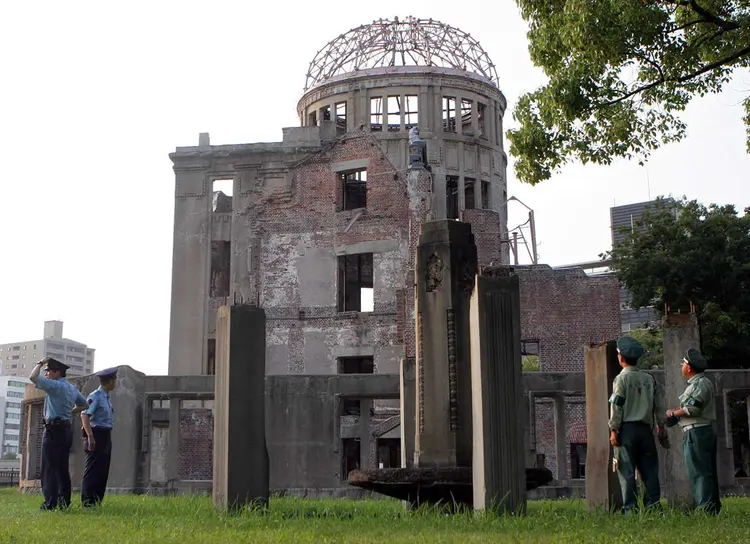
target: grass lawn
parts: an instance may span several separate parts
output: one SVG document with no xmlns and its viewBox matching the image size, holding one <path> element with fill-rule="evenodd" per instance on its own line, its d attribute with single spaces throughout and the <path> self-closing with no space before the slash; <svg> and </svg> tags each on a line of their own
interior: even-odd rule
<svg viewBox="0 0 750 544">
<path fill-rule="evenodd" d="M 674 542 L 679 543 L 750 542 L 750 499 L 738 498 L 726 499 L 720 517 L 713 518 L 698 514 L 686 516 L 676 512 L 630 517 L 587 513 L 584 501 L 530 501 L 528 515 L 524 517 L 474 517 L 470 514 L 442 515 L 434 511 L 405 512 L 398 501 L 386 500 L 365 501 L 273 499 L 267 513 L 246 512 L 232 517 L 215 511 L 209 498 L 195 497 L 107 496 L 103 505 L 94 511 L 82 511 L 78 497 L 74 497 L 74 506 L 66 512 L 43 512 L 39 510 L 41 495 L 21 495 L 16 490 L 0 489 L 0 543 L 85 543 L 98 544 L 142 542 L 216 543 L 233 542 L 388 542 L 532 542 Z"/>
</svg>

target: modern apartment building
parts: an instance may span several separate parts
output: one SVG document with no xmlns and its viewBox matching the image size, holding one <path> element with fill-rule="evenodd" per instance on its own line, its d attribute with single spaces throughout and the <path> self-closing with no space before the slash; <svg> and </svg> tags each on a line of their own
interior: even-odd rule
<svg viewBox="0 0 750 544">
<path fill-rule="evenodd" d="M 24 391 L 27 384 L 31 383 L 28 379 L 11 376 L 0 376 L 0 457 L 5 458 L 6 456 L 17 455 L 19 451 L 20 443 L 20 428 L 21 406 L 24 395 Z"/>
<path fill-rule="evenodd" d="M 95 349 L 88 347 L 86 344 L 69 339 L 63 337 L 63 321 L 45 321 L 44 326 L 44 334 L 42 339 L 4 344 L 0 344 L 0 375 L 27 377 L 36 363 L 45 356 L 53 357 L 70 366 L 67 374 L 69 377 L 84 376 L 93 372 L 95 355 Z"/>
</svg>

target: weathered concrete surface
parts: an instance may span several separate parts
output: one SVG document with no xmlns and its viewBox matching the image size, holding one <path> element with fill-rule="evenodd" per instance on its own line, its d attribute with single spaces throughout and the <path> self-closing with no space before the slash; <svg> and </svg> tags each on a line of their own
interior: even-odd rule
<svg viewBox="0 0 750 544">
<path fill-rule="evenodd" d="M 663 339 L 665 388 L 667 409 L 676 409 L 679 405 L 678 398 L 684 391 L 687 383 L 681 373 L 681 362 L 689 348 L 700 349 L 700 335 L 697 317 L 693 314 L 666 315 L 662 321 Z M 671 446 L 665 457 L 665 474 L 666 496 L 671 506 L 682 509 L 689 509 L 694 507 L 694 501 L 687 477 L 683 453 L 683 433 L 680 426 L 674 425 L 668 431 Z M 717 399 L 717 412 L 719 409 L 720 399 Z"/>
<path fill-rule="evenodd" d="M 617 361 L 616 342 L 612 341 L 585 347 L 585 364 L 587 433 L 586 496 L 588 506 L 590 510 L 602 509 L 606 511 L 613 511 L 622 507 L 622 496 L 617 474 L 612 469 L 612 449 L 609 439 L 609 407 L 608 400 L 612 392 L 614 378 L 619 372 L 620 368 Z"/>
<path fill-rule="evenodd" d="M 414 459 L 416 428 L 416 410 L 417 400 L 416 377 L 416 359 L 413 357 L 406 357 L 401 360 L 400 377 L 400 405 L 401 467 L 406 469 L 414 466 Z"/>
<path fill-rule="evenodd" d="M 473 437 L 473 509 L 497 512 L 526 513 L 526 502 L 524 471 L 523 418 L 518 418 L 517 407 L 523 405 L 521 370 L 520 333 L 519 281 L 517 276 L 497 277 L 477 275 L 470 306 Z M 507 270 L 499 269 L 493 272 L 508 274 Z"/>
<path fill-rule="evenodd" d="M 215 381 L 213 475 L 213 501 L 215 506 L 233 511 L 248 506 L 267 506 L 269 497 L 269 459 L 266 445 L 265 414 L 265 336 L 266 324 L 265 313 L 262 309 L 246 305 L 219 308 L 217 320 L 217 371 Z"/>
<path fill-rule="evenodd" d="M 471 467 L 472 459 L 471 369 L 469 330 L 469 301 L 477 268 L 477 254 L 470 225 L 456 221 L 443 220 L 422 223 L 417 260 L 417 388 L 418 392 L 417 427 L 415 446 L 415 466 L 425 468 Z"/>
</svg>

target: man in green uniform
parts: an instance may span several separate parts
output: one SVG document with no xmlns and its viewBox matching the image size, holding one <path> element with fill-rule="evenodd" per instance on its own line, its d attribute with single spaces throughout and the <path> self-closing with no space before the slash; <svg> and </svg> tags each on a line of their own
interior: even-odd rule
<svg viewBox="0 0 750 544">
<path fill-rule="evenodd" d="M 619 363 L 622 369 L 613 382 L 613 393 L 610 399 L 610 441 L 615 449 L 614 459 L 623 497 L 623 512 L 627 514 L 638 509 L 636 492 L 635 469 L 639 471 L 645 489 L 644 504 L 646 508 L 661 508 L 658 458 L 652 426 L 655 422 L 662 446 L 667 447 L 662 437 L 665 436 L 665 405 L 663 393 L 652 376 L 638 369 L 636 365 L 644 350 L 640 343 L 632 337 L 625 336 L 618 340 L 617 345 Z"/>
<path fill-rule="evenodd" d="M 706 360 L 697 349 L 690 348 L 682 362 L 682 374 L 687 380 L 687 387 L 679 399 L 681 408 L 666 411 L 670 426 L 678 421 L 683 433 L 683 451 L 688 478 L 697 508 L 712 514 L 719 514 L 721 507 L 717 469 L 717 438 L 713 425 L 716 419 L 715 387 L 704 372 L 708 365 Z"/>
</svg>

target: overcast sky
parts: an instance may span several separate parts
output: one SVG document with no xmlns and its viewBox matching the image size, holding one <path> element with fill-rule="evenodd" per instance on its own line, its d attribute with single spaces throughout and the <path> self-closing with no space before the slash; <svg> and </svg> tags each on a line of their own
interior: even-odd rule
<svg viewBox="0 0 750 544">
<path fill-rule="evenodd" d="M 505 126 L 513 126 L 511 111 L 521 93 L 544 83 L 544 75 L 528 59 L 525 25 L 513 1 L 435 1 L 412 4 L 401 1 L 308 3 L 231 1 L 44 2 L 5 2 L 0 9 L 0 151 L 2 166 L 0 196 L 0 343 L 41 338 L 45 319 L 64 319 L 65 335 L 97 349 L 97 369 L 124 363 L 152 375 L 167 372 L 174 198 L 174 176 L 168 154 L 177 146 L 198 145 L 198 132 L 210 132 L 212 145 L 282 140 L 282 127 L 297 126 L 296 103 L 301 96 L 309 61 L 330 40 L 356 26 L 381 18 L 412 16 L 437 19 L 464 30 L 479 40 L 496 64 L 502 89 L 509 103 Z M 750 89 L 750 74 L 739 74 L 723 94 L 695 101 L 684 117 L 690 127 L 688 140 L 657 152 L 646 168 L 621 161 L 609 167 L 570 165 L 550 181 L 532 188 L 517 183 L 510 157 L 508 191 L 536 210 L 540 262 L 558 265 L 595 259 L 610 246 L 609 207 L 669 194 L 746 207 L 750 205 L 750 157 L 746 154 L 740 102 Z M 523 206 L 510 202 L 510 228 L 526 219 Z"/>
</svg>

